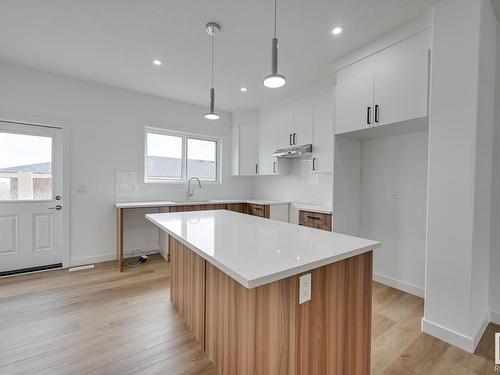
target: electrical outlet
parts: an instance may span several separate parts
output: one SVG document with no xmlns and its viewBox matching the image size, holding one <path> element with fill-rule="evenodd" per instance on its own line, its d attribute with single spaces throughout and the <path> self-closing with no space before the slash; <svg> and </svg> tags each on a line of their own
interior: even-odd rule
<svg viewBox="0 0 500 375">
<path fill-rule="evenodd" d="M 311 273 L 299 277 L 299 304 L 303 304 L 311 299 Z"/>
<path fill-rule="evenodd" d="M 396 199 L 401 199 L 401 190 L 398 188 L 394 190 L 393 194 L 393 198 Z"/>
</svg>

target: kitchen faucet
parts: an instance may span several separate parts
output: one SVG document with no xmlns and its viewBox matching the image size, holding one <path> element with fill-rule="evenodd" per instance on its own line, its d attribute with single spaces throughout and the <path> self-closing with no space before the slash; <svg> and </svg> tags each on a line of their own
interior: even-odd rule
<svg viewBox="0 0 500 375">
<path fill-rule="evenodd" d="M 194 186 L 192 190 L 191 189 L 190 185 L 192 180 L 196 180 L 198 183 L 199 189 L 201 189 L 201 183 L 199 179 L 200 178 L 195 177 L 191 177 L 188 181 L 187 188 L 187 199 L 189 200 L 194 194 Z"/>
</svg>

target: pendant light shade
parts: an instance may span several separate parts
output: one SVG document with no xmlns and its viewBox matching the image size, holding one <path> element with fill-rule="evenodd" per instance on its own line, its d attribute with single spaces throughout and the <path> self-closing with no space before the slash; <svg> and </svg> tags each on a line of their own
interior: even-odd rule
<svg viewBox="0 0 500 375">
<path fill-rule="evenodd" d="M 216 32 L 220 31 L 220 27 L 217 23 L 213 22 L 209 22 L 206 26 L 207 33 L 211 36 L 211 80 L 210 97 L 209 112 L 204 115 L 205 119 L 212 120 L 218 120 L 221 116 L 215 112 L 214 107 L 215 100 L 214 77 L 214 37 Z"/>
<path fill-rule="evenodd" d="M 284 86 L 286 82 L 286 77 L 278 73 L 278 50 L 277 27 L 277 0 L 275 0 L 274 5 L 274 37 L 272 40 L 271 57 L 272 61 L 271 64 L 271 74 L 265 77 L 263 81 L 263 85 L 269 88 L 278 88 Z"/>
</svg>

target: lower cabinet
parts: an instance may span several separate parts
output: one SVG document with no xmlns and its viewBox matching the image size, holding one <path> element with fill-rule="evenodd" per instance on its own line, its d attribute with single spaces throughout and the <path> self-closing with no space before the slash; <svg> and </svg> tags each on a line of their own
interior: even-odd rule
<svg viewBox="0 0 500 375">
<path fill-rule="evenodd" d="M 267 205 L 249 204 L 249 211 L 248 213 L 253 216 L 257 216 L 265 218 L 270 218 L 270 207 L 271 206 Z"/>
<path fill-rule="evenodd" d="M 170 207 L 169 212 L 182 212 L 191 211 L 212 210 L 218 210 L 227 209 L 227 204 L 209 204 L 205 205 L 192 205 L 176 206 L 172 206 Z"/>
<path fill-rule="evenodd" d="M 332 214 L 328 214 L 299 210 L 299 225 L 323 230 L 332 231 Z"/>
<path fill-rule="evenodd" d="M 247 203 L 233 203 L 227 205 L 227 210 L 240 213 L 249 214 L 249 204 Z"/>
</svg>

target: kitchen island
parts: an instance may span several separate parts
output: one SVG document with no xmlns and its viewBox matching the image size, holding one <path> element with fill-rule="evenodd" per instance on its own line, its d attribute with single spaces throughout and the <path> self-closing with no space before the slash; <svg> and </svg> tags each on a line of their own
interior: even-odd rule
<svg viewBox="0 0 500 375">
<path fill-rule="evenodd" d="M 378 242 L 251 216 L 225 210 L 146 214 L 147 219 L 169 234 L 171 269 L 171 300 L 177 311 L 181 314 L 206 353 L 221 374 L 353 374 L 369 374 L 370 369 L 372 274 L 372 251 L 380 246 Z M 299 276 L 311 273 L 310 291 L 311 300 L 299 304 Z"/>
</svg>

